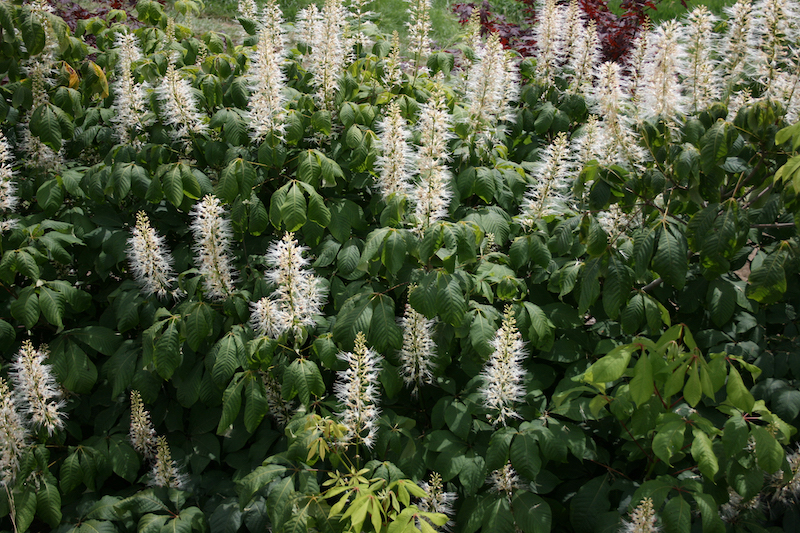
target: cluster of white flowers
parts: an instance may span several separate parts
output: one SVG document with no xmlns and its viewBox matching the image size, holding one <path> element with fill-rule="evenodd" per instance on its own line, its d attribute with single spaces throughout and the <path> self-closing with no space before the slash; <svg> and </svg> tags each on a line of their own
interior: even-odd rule
<svg viewBox="0 0 800 533">
<path fill-rule="evenodd" d="M 150 486 L 181 489 L 185 487 L 186 479 L 176 462 L 172 460 L 166 437 L 158 435 L 152 425 L 150 414 L 145 408 L 139 391 L 131 390 L 131 409 L 129 433 L 131 443 L 134 449 L 151 462 L 150 480 Z"/>
<path fill-rule="evenodd" d="M 186 485 L 186 478 L 179 468 L 176 462 L 172 458 L 168 443 L 165 436 L 160 436 L 157 438 L 155 459 L 153 463 L 150 476 L 150 485 L 157 487 L 183 489 Z"/>
<path fill-rule="evenodd" d="M 258 33 L 258 42 L 251 61 L 251 66 L 247 76 L 251 95 L 248 103 L 249 121 L 253 142 L 259 142 L 272 133 L 278 138 L 282 137 L 285 127 L 284 121 L 286 116 L 284 91 L 286 87 L 286 77 L 281 68 L 285 51 L 285 33 L 282 28 L 282 12 L 274 1 L 265 7 L 261 28 Z"/>
<path fill-rule="evenodd" d="M 434 373 L 436 369 L 436 344 L 433 338 L 433 329 L 435 325 L 435 319 L 429 319 L 412 308 L 410 304 L 406 304 L 404 316 L 400 320 L 400 324 L 403 331 L 403 345 L 398 354 L 400 362 L 400 371 L 406 384 L 412 388 L 412 394 L 416 395 L 423 385 L 432 383 Z"/>
<path fill-rule="evenodd" d="M 515 470 L 509 461 L 503 468 L 493 471 L 486 482 L 491 483 L 491 491 L 499 493 L 504 493 L 509 502 L 511 501 L 515 490 L 522 488 L 522 484 Z"/>
<path fill-rule="evenodd" d="M 16 187 L 13 179 L 14 177 L 12 168 L 13 156 L 11 149 L 4 134 L 0 130 L 0 214 L 3 218 L 0 221 L 0 234 L 14 227 L 16 221 L 8 218 L 8 214 L 16 209 L 19 199 L 16 193 Z"/>
<path fill-rule="evenodd" d="M 211 195 L 207 195 L 193 207 L 191 228 L 195 241 L 196 263 L 200 272 L 203 276 L 204 287 L 209 297 L 216 300 L 225 299 L 234 289 L 234 279 L 236 274 L 229 256 L 231 251 L 232 232 L 230 222 L 225 216 L 225 211 L 219 199 Z"/>
<path fill-rule="evenodd" d="M 172 291 L 171 285 L 175 280 L 172 266 L 174 262 L 171 254 L 165 245 L 164 238 L 150 224 L 149 219 L 145 213 L 140 211 L 136 218 L 136 224 L 132 231 L 132 235 L 128 240 L 128 246 L 127 253 L 134 276 L 145 294 L 154 294 L 160 298 L 164 297 Z"/>
<path fill-rule="evenodd" d="M 713 74 L 715 65 L 712 55 L 716 47 L 716 39 L 713 28 L 717 20 L 704 6 L 700 6 L 691 12 L 687 19 L 686 48 L 688 55 L 688 60 L 682 66 L 681 74 L 690 100 L 689 109 L 692 113 L 697 113 L 707 108 L 713 103 L 719 100 L 720 92 L 720 79 Z"/>
<path fill-rule="evenodd" d="M 206 133 L 208 129 L 207 116 L 197 111 L 197 103 L 194 91 L 189 81 L 182 76 L 180 70 L 175 68 L 174 56 L 168 66 L 165 74 L 161 82 L 156 89 L 156 93 L 160 102 L 161 119 L 164 124 L 172 127 L 172 135 L 175 140 L 180 140 L 188 143 L 193 135 Z"/>
<path fill-rule="evenodd" d="M 433 472 L 427 481 L 420 482 L 420 487 L 425 491 L 427 495 L 421 498 L 417 504 L 418 508 L 423 512 L 438 513 L 446 515 L 449 519 L 453 519 L 454 513 L 453 505 L 457 497 L 456 493 L 445 491 L 442 478 L 439 473 Z M 443 527 L 444 531 L 449 531 L 454 524 L 452 520 L 449 520 Z"/>
<path fill-rule="evenodd" d="M 378 183 L 383 199 L 388 200 L 393 195 L 407 196 L 410 192 L 414 155 L 409 144 L 411 133 L 397 103 L 393 101 L 388 108 L 386 117 L 378 123 L 382 153 L 376 160 L 375 169 L 379 172 Z"/>
<path fill-rule="evenodd" d="M 384 70 L 383 83 L 389 88 L 401 85 L 403 78 L 403 71 L 401 67 L 400 42 L 399 33 L 395 30 L 392 35 L 391 46 L 391 50 L 386 59 Z"/>
<path fill-rule="evenodd" d="M 422 231 L 446 215 L 452 194 L 450 187 L 451 178 L 446 163 L 449 158 L 447 143 L 451 136 L 449 129 L 451 118 L 446 104 L 444 91 L 437 85 L 432 92 L 430 100 L 422 105 L 416 128 L 420 136 L 420 145 L 417 150 L 416 165 L 419 172 L 419 180 L 412 194 L 412 199 L 415 203 L 416 231 Z"/>
<path fill-rule="evenodd" d="M 257 18 L 258 8 L 255 0 L 239 0 L 238 5 L 238 16 L 245 19 L 255 20 Z"/>
<path fill-rule="evenodd" d="M 335 395 L 343 410 L 340 414 L 342 424 L 347 427 L 349 432 L 347 438 L 348 442 L 355 444 L 363 443 L 368 449 L 373 446 L 378 427 L 377 423 L 380 413 L 378 405 L 380 394 L 378 377 L 381 369 L 383 358 L 372 349 L 366 346 L 366 337 L 360 332 L 356 335 L 354 352 L 340 352 L 337 357 L 348 364 L 348 368 L 337 373 L 337 378 L 334 388 Z"/>
<path fill-rule="evenodd" d="M 49 435 L 64 427 L 66 414 L 62 412 L 65 405 L 60 388 L 51 370 L 50 365 L 44 363 L 49 354 L 44 346 L 37 350 L 30 341 L 25 340 L 11 365 L 10 377 L 14 385 L 14 393 L 16 402 L 34 429 L 45 428 Z"/>
<path fill-rule="evenodd" d="M 14 397 L 4 379 L 0 376 L 0 486 L 8 487 L 13 485 L 19 470 L 21 456 L 26 446 L 27 431 L 24 422 L 17 409 Z"/>
<path fill-rule="evenodd" d="M 663 117 L 670 119 L 687 112 L 686 100 L 679 74 L 686 58 L 686 49 L 681 40 L 682 28 L 676 20 L 671 20 L 657 27 L 650 36 L 644 64 L 643 81 L 641 100 L 645 118 Z"/>
<path fill-rule="evenodd" d="M 409 54 L 414 55 L 416 68 L 425 68 L 426 58 L 431 54 L 432 44 L 430 37 L 431 26 L 430 15 L 432 7 L 431 0 L 406 0 L 409 4 L 408 13 L 409 17 L 408 28 L 408 45 Z"/>
<path fill-rule="evenodd" d="M 480 373 L 483 383 L 479 390 L 485 407 L 491 412 L 486 416 L 493 425 L 506 425 L 509 419 L 520 417 L 514 409 L 515 405 L 524 399 L 526 392 L 523 382 L 527 372 L 523 367 L 523 363 L 528 355 L 525 349 L 521 334 L 517 328 L 512 309 L 509 305 L 505 310 L 502 323 L 491 343 L 494 351 Z"/>
<path fill-rule="evenodd" d="M 644 498 L 630 514 L 630 520 L 623 520 L 622 526 L 619 533 L 657 533 L 662 530 L 657 524 L 657 516 L 653 507 L 653 503 L 651 498 Z"/>
<path fill-rule="evenodd" d="M 483 145 L 489 142 L 492 136 L 492 129 L 501 121 L 514 119 L 510 104 L 517 99 L 519 90 L 517 65 L 504 49 L 497 33 L 491 33 L 484 46 L 479 46 L 476 52 L 477 61 L 470 68 L 467 75 L 467 85 L 465 97 L 469 122 L 474 131 L 476 144 Z"/>
<path fill-rule="evenodd" d="M 155 452 L 157 435 L 152 425 L 149 412 L 144 409 L 144 405 L 138 390 L 131 390 L 131 410 L 129 434 L 133 448 L 147 458 L 152 460 Z"/>
<path fill-rule="evenodd" d="M 254 329 L 261 335 L 276 339 L 289 330 L 298 338 L 304 334 L 304 330 L 315 325 L 314 316 L 319 315 L 325 303 L 326 289 L 321 279 L 314 275 L 313 271 L 307 268 L 308 260 L 303 257 L 303 253 L 307 248 L 299 245 L 293 234 L 287 232 L 282 239 L 271 244 L 266 257 L 267 264 L 271 267 L 266 275 L 267 279 L 275 289 L 271 295 L 260 300 L 252 306 L 251 322 Z"/>
<path fill-rule="evenodd" d="M 574 158 L 566 134 L 563 132 L 558 134 L 553 143 L 546 148 L 540 162 L 537 165 L 533 173 L 534 182 L 527 191 L 521 207 L 520 222 L 527 227 L 534 227 L 541 218 L 566 213 L 569 209 L 569 191 L 576 169 Z"/>
<path fill-rule="evenodd" d="M 323 109 L 334 111 L 335 99 L 350 47 L 350 40 L 346 34 L 348 26 L 348 12 L 341 0 L 326 0 L 321 11 L 314 4 L 298 12 L 297 29 L 300 40 L 312 48 L 305 67 L 312 73 L 312 83 L 317 90 L 316 95 L 318 106 Z"/>
<path fill-rule="evenodd" d="M 132 66 L 134 62 L 140 61 L 142 57 L 136 36 L 132 33 L 119 32 L 116 41 L 119 59 L 117 66 L 117 72 L 118 78 L 114 86 L 115 97 L 113 122 L 115 126 L 117 136 L 123 144 L 129 143 L 144 129 L 147 124 L 145 120 L 146 104 L 145 86 L 136 82 L 133 77 Z"/>
<path fill-rule="evenodd" d="M 559 8 L 556 0 L 543 0 L 537 7 L 538 22 L 534 29 L 534 36 L 537 47 L 535 57 L 538 71 L 538 79 L 544 86 L 550 86 L 554 83 L 558 67 L 561 62 L 565 46 L 561 39 L 562 17 L 563 13 Z"/>
</svg>

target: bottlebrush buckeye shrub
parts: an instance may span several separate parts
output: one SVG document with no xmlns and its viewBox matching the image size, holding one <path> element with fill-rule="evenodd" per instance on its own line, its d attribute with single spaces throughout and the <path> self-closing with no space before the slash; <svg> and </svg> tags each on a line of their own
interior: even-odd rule
<svg viewBox="0 0 800 533">
<path fill-rule="evenodd" d="M 381 34 L 358 2 L 356 19 L 338 0 L 307 8 L 294 25 L 282 20 L 276 3 L 242 2 L 240 20 L 249 37 L 240 45 L 218 32 L 197 36 L 150 0 L 139 2 L 133 27 L 120 10 L 78 23 L 74 32 L 41 0 L 0 4 L 2 75 L 0 90 L 0 351 L 0 517 L 3 529 L 21 531 L 435 531 L 742 531 L 799 524 L 800 467 L 794 434 L 800 412 L 798 334 L 798 193 L 800 186 L 796 2 L 738 2 L 721 21 L 702 9 L 639 35 L 627 66 L 599 62 L 594 29 L 569 5 L 541 4 L 535 57 L 520 62 L 502 52 L 497 36 L 471 37 L 457 69 L 451 54 L 429 47 L 426 1 L 410 6 L 416 43 L 405 52 L 397 40 Z"/>
</svg>

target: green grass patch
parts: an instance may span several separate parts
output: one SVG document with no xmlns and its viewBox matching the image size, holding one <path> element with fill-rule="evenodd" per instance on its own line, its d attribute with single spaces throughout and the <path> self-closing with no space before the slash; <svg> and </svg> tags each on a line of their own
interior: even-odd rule
<svg viewBox="0 0 800 533">
<path fill-rule="evenodd" d="M 704 5 L 708 7 L 711 12 L 718 16 L 722 14 L 725 7 L 733 5 L 736 0 L 690 0 L 686 2 L 687 7 L 683 6 L 680 0 L 662 0 L 656 3 L 657 10 L 648 10 L 648 14 L 653 22 L 657 24 L 672 19 L 683 17 L 700 5 Z M 624 12 L 619 8 L 620 3 L 619 0 L 612 0 L 608 5 L 616 14 L 620 15 Z"/>
</svg>

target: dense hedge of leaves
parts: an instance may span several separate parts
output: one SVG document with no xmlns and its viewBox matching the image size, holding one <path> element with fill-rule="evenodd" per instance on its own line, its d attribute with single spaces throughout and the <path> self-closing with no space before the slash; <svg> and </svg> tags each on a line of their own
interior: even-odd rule
<svg viewBox="0 0 800 533">
<path fill-rule="evenodd" d="M 456 66 L 450 53 L 418 49 L 410 60 L 360 18 L 327 100 L 307 42 L 295 41 L 280 67 L 285 79 L 281 124 L 255 140 L 252 103 L 257 42 L 269 20 L 240 19 L 250 36 L 242 46 L 215 32 L 200 36 L 167 18 L 158 2 L 140 0 L 135 31 L 122 10 L 78 23 L 74 32 L 39 3 L 0 3 L 0 119 L 12 159 L 1 162 L 20 203 L 3 213 L 0 253 L 0 373 L 18 386 L 19 374 L 9 370 L 21 351 L 40 350 L 63 391 L 64 428 L 33 427 L 0 496 L 0 529 L 76 531 L 431 531 L 447 524 L 460 532 L 616 531 L 634 510 L 652 509 L 665 532 L 797 528 L 800 463 L 792 439 L 800 416 L 798 318 L 799 127 L 786 125 L 783 105 L 763 98 L 758 80 L 742 79 L 751 97 L 734 114 L 718 102 L 680 117 L 643 118 L 631 126 L 644 157 L 634 165 L 589 159 L 563 177 L 568 187 L 532 195 L 556 149 L 588 130 L 593 101 L 558 74 L 544 83 L 542 63 L 521 61 L 522 87 L 498 129 L 472 111 L 469 95 L 489 45 L 472 36 Z M 425 146 L 417 126 L 421 111 L 438 102 L 452 121 L 436 161 L 449 193 L 440 216 L 423 221 L 412 206 L 422 198 L 382 190 L 389 117 L 408 125 L 408 147 Z M 319 309 L 275 335 L 251 319 L 258 302 L 282 300 L 273 251 L 294 239 L 306 247 L 303 290 L 318 290 Z M 142 267 L 131 262 L 137 217 L 150 223 L 174 258 L 170 295 L 141 289 Z M 198 216 L 222 206 L 231 228 L 226 257 L 235 276 L 215 286 L 202 259 L 211 244 L 198 244 Z M 407 384 L 402 359 L 410 308 L 430 323 L 429 375 Z M 353 375 L 364 377 L 359 394 L 380 408 L 371 426 L 354 435 L 346 414 Z M 120 135 L 120 97 L 127 67 L 146 97 L 136 126 Z M 198 107 L 170 109 L 161 88 L 170 75 Z M 514 373 L 506 403 L 490 403 L 491 378 L 506 369 Z M 119 34 L 134 33 L 141 57 L 124 57 Z M 554 202 L 535 219 L 524 215 L 537 200 Z M 193 112 L 195 131 L 175 118 Z M 36 78 L 42 63 L 53 68 Z M 498 351 L 509 351 L 504 368 Z"/>
</svg>

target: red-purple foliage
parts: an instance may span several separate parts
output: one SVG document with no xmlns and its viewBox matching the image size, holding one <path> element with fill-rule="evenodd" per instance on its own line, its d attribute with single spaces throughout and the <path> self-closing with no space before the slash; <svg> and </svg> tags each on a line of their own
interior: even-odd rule
<svg viewBox="0 0 800 533">
<path fill-rule="evenodd" d="M 103 17 L 111 10 L 121 10 L 127 12 L 129 21 L 135 21 L 133 10 L 137 0 L 109 0 L 102 6 L 93 11 L 88 10 L 72 0 L 50 0 L 55 10 L 55 14 L 62 18 L 74 32 L 78 21 L 88 19 L 96 16 Z"/>
<path fill-rule="evenodd" d="M 622 0 L 620 7 L 624 12 L 620 17 L 610 10 L 607 0 L 578 0 L 581 7 L 588 18 L 596 22 L 603 60 L 624 60 L 632 45 L 634 39 L 646 21 L 648 10 L 656 10 L 655 4 L 659 0 Z M 506 48 L 515 50 L 525 57 L 533 55 L 535 51 L 535 41 L 532 30 L 536 17 L 534 0 L 515 0 L 528 6 L 524 9 L 526 16 L 521 24 L 509 23 L 504 16 L 492 13 L 492 7 L 488 0 L 484 0 L 479 8 L 482 33 L 497 32 Z M 468 21 L 473 9 L 477 7 L 475 3 L 456 3 L 453 8 L 463 25 Z"/>
</svg>

